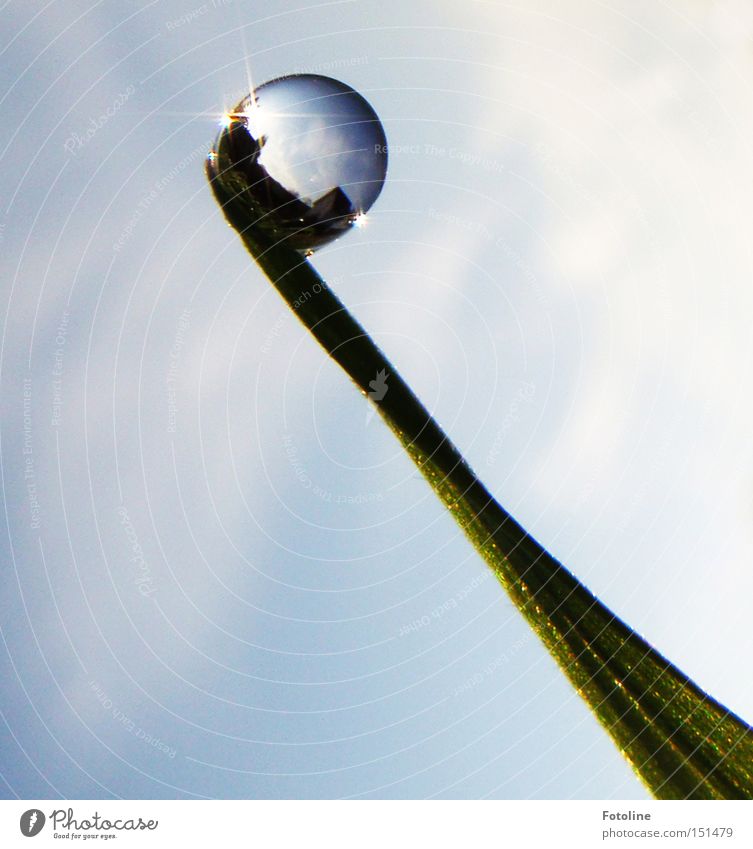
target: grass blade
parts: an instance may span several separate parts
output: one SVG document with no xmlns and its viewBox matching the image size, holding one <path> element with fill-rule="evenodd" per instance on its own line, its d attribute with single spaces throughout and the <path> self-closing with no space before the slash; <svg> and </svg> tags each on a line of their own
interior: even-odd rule
<svg viewBox="0 0 753 849">
<path fill-rule="evenodd" d="M 229 171 L 223 172 L 222 145 L 208 173 L 213 191 L 228 220 L 277 291 L 330 356 L 344 369 L 365 396 L 370 382 L 384 369 L 389 376 L 389 391 L 374 404 L 433 489 L 587 704 L 654 796 L 665 799 L 753 799 L 753 728 L 703 691 L 613 613 L 518 524 L 491 495 L 403 379 L 306 259 L 280 241 L 273 240 L 259 224 L 265 213 L 255 207 L 241 184 L 234 189 Z"/>
</svg>

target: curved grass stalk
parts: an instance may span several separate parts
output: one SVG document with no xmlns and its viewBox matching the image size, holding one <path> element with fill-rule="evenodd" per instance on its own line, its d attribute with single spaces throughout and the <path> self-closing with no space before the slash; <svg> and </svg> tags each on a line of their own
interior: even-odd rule
<svg viewBox="0 0 753 849">
<path fill-rule="evenodd" d="M 651 793 L 661 799 L 753 799 L 753 728 L 706 693 L 607 608 L 584 585 L 522 528 L 488 491 L 404 380 L 306 259 L 282 241 L 275 241 L 258 223 L 264 216 L 225 165 L 221 143 L 208 170 L 211 187 L 227 219 L 272 284 L 332 359 L 342 367 L 365 396 L 380 370 L 389 375 L 389 390 L 381 400 L 371 401 L 508 594 Z"/>
</svg>

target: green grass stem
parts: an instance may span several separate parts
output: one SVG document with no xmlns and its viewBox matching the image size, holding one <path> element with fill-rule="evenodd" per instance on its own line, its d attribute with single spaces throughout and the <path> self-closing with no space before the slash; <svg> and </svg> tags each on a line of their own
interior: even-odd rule
<svg viewBox="0 0 753 849">
<path fill-rule="evenodd" d="M 572 573 L 547 552 L 491 495 L 414 393 L 305 257 L 270 235 L 262 224 L 264 216 L 249 199 L 242 184 L 234 185 L 224 162 L 221 142 L 209 175 L 214 194 L 227 219 L 265 275 L 329 356 L 338 363 L 365 396 L 379 371 L 386 370 L 389 388 L 381 400 L 372 402 L 428 482 L 585 702 L 654 796 L 663 799 L 753 799 L 753 728 L 703 691 L 596 598 Z"/>
</svg>

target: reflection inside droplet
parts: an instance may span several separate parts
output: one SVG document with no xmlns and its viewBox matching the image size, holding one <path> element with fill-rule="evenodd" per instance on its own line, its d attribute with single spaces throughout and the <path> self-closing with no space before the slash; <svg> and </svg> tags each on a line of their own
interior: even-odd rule
<svg viewBox="0 0 753 849">
<path fill-rule="evenodd" d="M 248 200 L 258 222 L 269 234 L 307 253 L 338 237 L 354 225 L 363 226 L 364 215 L 378 197 L 384 183 L 387 164 L 387 142 L 380 120 L 367 101 L 350 87 L 329 77 L 304 74 L 278 78 L 258 87 L 227 114 L 207 165 L 210 178 L 218 184 L 223 195 Z"/>
</svg>

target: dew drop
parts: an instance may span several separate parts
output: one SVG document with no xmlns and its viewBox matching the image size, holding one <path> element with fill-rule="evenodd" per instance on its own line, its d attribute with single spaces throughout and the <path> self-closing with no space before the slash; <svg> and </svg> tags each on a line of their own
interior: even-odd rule
<svg viewBox="0 0 753 849">
<path fill-rule="evenodd" d="M 388 159 L 385 133 L 377 114 L 363 97 L 344 83 L 321 75 L 299 74 L 275 79 L 261 85 L 223 117 L 222 127 L 207 162 L 208 175 L 223 198 L 244 199 L 257 222 L 269 235 L 306 254 L 330 242 L 354 226 L 363 226 L 364 216 L 379 195 L 384 183 Z"/>
</svg>

